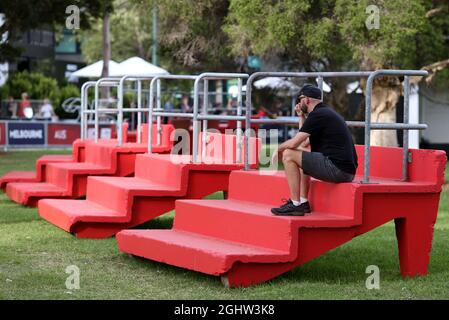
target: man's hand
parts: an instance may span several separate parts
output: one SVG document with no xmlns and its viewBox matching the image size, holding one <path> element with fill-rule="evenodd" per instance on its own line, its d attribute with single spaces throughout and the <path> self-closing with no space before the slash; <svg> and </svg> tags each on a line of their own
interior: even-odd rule
<svg viewBox="0 0 449 320">
<path fill-rule="evenodd" d="M 304 119 L 305 119 L 305 116 L 301 109 L 300 103 L 299 103 L 295 105 L 295 111 L 298 116 Z"/>
</svg>

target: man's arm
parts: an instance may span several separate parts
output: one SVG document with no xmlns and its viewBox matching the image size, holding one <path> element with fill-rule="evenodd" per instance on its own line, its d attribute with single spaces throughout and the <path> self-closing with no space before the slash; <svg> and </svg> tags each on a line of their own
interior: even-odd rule
<svg viewBox="0 0 449 320">
<path fill-rule="evenodd" d="M 278 148 L 278 152 L 282 152 L 287 149 L 295 149 L 299 147 L 310 135 L 310 134 L 303 132 L 298 132 L 294 137 L 288 140 L 281 144 Z"/>
</svg>

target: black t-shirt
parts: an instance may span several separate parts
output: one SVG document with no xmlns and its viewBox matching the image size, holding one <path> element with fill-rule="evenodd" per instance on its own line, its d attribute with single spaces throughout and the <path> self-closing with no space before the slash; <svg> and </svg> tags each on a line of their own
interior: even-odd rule
<svg viewBox="0 0 449 320">
<path fill-rule="evenodd" d="M 340 169 L 354 175 L 358 164 L 357 156 L 351 134 L 342 116 L 322 103 L 319 103 L 307 117 L 300 131 L 310 134 L 311 152 L 319 152 L 326 156 Z"/>
</svg>

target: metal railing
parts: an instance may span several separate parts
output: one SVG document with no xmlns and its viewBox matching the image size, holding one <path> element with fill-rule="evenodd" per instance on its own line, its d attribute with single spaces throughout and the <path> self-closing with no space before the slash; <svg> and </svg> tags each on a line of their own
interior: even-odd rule
<svg viewBox="0 0 449 320">
<path fill-rule="evenodd" d="M 245 120 L 244 116 L 239 115 L 239 111 L 236 116 L 207 115 L 207 105 L 203 108 L 204 115 L 198 115 L 199 103 L 199 84 L 201 80 L 221 80 L 236 79 L 238 80 L 239 88 L 238 101 L 240 101 L 240 114 L 242 109 L 241 102 L 242 104 L 242 89 L 241 91 L 242 83 L 242 79 L 250 78 L 248 74 L 240 73 L 202 73 L 196 78 L 194 85 L 194 95 L 193 118 L 193 130 L 192 159 L 193 163 L 198 163 L 198 156 L 199 120 L 203 120 L 205 127 L 203 130 L 204 135 L 202 140 L 203 144 L 203 155 L 205 155 L 207 139 L 207 120 L 236 120 L 241 129 L 241 121 Z M 237 153 L 240 154 L 242 145 L 241 140 L 241 130 L 237 130 Z M 238 158 L 236 162 L 240 162 Z M 248 113 L 248 108 L 245 112 Z"/>
<path fill-rule="evenodd" d="M 97 92 L 99 87 L 107 87 L 114 86 L 116 83 L 113 81 L 106 82 L 106 78 L 103 78 L 100 84 L 96 85 L 98 81 L 88 81 L 83 84 L 81 88 L 81 92 L 80 119 L 80 137 L 82 140 L 87 139 L 88 121 L 88 115 L 94 115 L 94 122 L 100 113 L 105 113 L 108 111 L 102 111 L 110 109 L 99 109 L 97 112 L 98 101 L 99 95 L 95 93 L 96 99 L 94 102 L 93 110 L 88 108 L 89 104 L 88 95 L 89 88 L 95 87 Z M 95 127 L 98 128 L 99 124 Z"/>
<path fill-rule="evenodd" d="M 207 130 L 208 120 L 235 120 L 237 124 L 237 161 L 241 162 L 242 140 L 242 125 L 241 121 L 245 121 L 246 133 L 246 145 L 245 170 L 249 170 L 251 123 L 268 124 L 297 124 L 297 120 L 294 116 L 289 119 L 251 119 L 252 109 L 252 85 L 255 79 L 262 77 L 272 77 L 317 78 L 318 85 L 322 90 L 324 77 L 367 77 L 365 112 L 365 121 L 347 121 L 348 126 L 355 127 L 363 127 L 365 131 L 364 162 L 364 183 L 369 183 L 370 161 L 370 130 L 404 130 L 403 141 L 403 157 L 402 180 L 407 182 L 408 162 L 408 130 L 424 130 L 428 126 L 424 124 L 410 124 L 408 119 L 410 86 L 410 76 L 425 76 L 428 72 L 417 70 L 379 70 L 375 71 L 339 72 L 258 72 L 251 75 L 240 73 L 205 73 L 198 75 L 165 75 L 150 77 L 125 76 L 120 78 L 103 78 L 96 81 L 90 81 L 83 84 L 81 91 L 81 138 L 85 140 L 87 133 L 87 114 L 95 114 L 95 141 L 98 141 L 99 130 L 99 113 L 117 113 L 117 131 L 118 145 L 121 146 L 123 142 L 122 134 L 123 112 L 138 112 L 138 142 L 140 142 L 141 112 L 148 112 L 148 122 L 152 125 L 153 117 L 157 116 L 157 144 L 161 144 L 161 117 L 178 117 L 191 118 L 193 122 L 193 146 L 192 155 L 194 163 L 198 163 L 199 124 L 202 120 L 203 131 L 205 135 L 202 140 L 203 146 L 203 156 L 205 156 L 207 139 Z M 372 87 L 374 79 L 379 76 L 404 76 L 404 123 L 371 123 L 371 107 Z M 160 79 L 185 79 L 194 80 L 194 98 L 193 113 L 162 112 L 160 99 L 161 93 Z M 238 79 L 238 103 L 236 116 L 218 115 L 208 115 L 208 80 Z M 107 109 L 99 107 L 99 88 L 105 86 L 118 88 L 118 98 L 117 109 Z M 124 82 L 128 81 L 137 81 L 137 108 L 123 108 Z M 151 80 L 149 92 L 149 108 L 142 108 L 142 80 Z M 95 86 L 94 110 L 88 110 L 88 88 Z M 245 116 L 242 115 L 243 106 L 242 80 L 248 78 L 247 84 Z M 152 153 L 152 130 L 150 125 L 148 132 L 148 152 Z M 203 80 L 203 104 L 202 113 L 199 112 L 200 96 L 200 84 Z M 154 90 L 157 86 L 156 98 L 157 108 L 154 108 Z"/>
<path fill-rule="evenodd" d="M 123 112 L 138 112 L 138 129 L 137 142 L 141 142 L 141 124 L 142 120 L 141 115 L 142 112 L 148 111 L 148 108 L 142 108 L 142 80 L 150 80 L 154 77 L 146 76 L 124 76 L 122 77 L 110 77 L 102 78 L 96 81 L 89 81 L 83 84 L 81 91 L 81 135 L 81 139 L 86 139 L 87 135 L 87 117 L 89 114 L 94 115 L 95 137 L 95 141 L 98 142 L 99 138 L 99 114 L 117 114 L 117 121 L 116 125 L 117 129 L 117 135 L 118 145 L 122 147 L 123 141 L 122 130 L 123 118 Z M 101 108 L 99 104 L 99 91 L 101 87 L 117 87 L 117 109 L 107 108 Z M 126 81 L 135 81 L 137 84 L 137 108 L 123 108 L 124 92 L 124 85 Z M 95 87 L 94 104 L 94 109 L 88 109 L 88 88 Z"/>
<path fill-rule="evenodd" d="M 408 150 L 408 130 L 412 129 L 409 124 L 409 119 L 408 115 L 409 111 L 409 106 L 410 84 L 409 76 L 424 76 L 428 75 L 428 71 L 416 70 L 377 70 L 369 75 L 366 86 L 365 117 L 365 139 L 364 156 L 365 154 L 364 163 L 364 183 L 369 183 L 370 161 L 370 133 L 372 125 L 371 122 L 371 109 L 372 87 L 375 78 L 379 76 L 404 76 L 404 122 L 402 128 L 398 127 L 396 123 L 392 125 L 391 129 L 396 130 L 404 130 L 403 139 L 403 155 L 402 178 L 403 182 L 408 180 L 408 157 L 409 159 Z"/>
<path fill-rule="evenodd" d="M 338 72 L 258 72 L 251 75 L 247 81 L 246 104 L 247 109 L 246 118 L 246 149 L 245 170 L 249 170 L 250 137 L 251 131 L 247 129 L 251 128 L 251 123 L 282 124 L 298 124 L 297 118 L 285 119 L 251 119 L 252 101 L 252 85 L 255 79 L 262 77 L 273 77 L 318 78 L 318 85 L 322 91 L 323 79 L 327 77 L 368 77 L 366 91 L 365 121 L 347 121 L 348 126 L 357 127 L 364 127 L 365 131 L 364 162 L 364 174 L 363 183 L 369 183 L 370 161 L 370 134 L 371 130 L 405 130 L 404 134 L 402 180 L 406 182 L 407 178 L 408 163 L 408 130 L 424 130 L 428 126 L 424 124 L 408 124 L 408 117 L 410 87 L 409 76 L 424 76 L 428 74 L 426 71 L 414 70 L 378 70 L 376 71 Z M 385 76 L 405 76 L 404 81 L 404 123 L 371 123 L 371 105 L 372 85 L 375 78 L 382 75 Z"/>
<path fill-rule="evenodd" d="M 156 76 L 135 76 L 125 75 L 120 79 L 118 89 L 118 97 L 117 110 L 118 114 L 117 121 L 117 127 L 118 145 L 122 147 L 123 141 L 122 133 L 123 115 L 124 112 L 137 112 L 137 142 L 140 143 L 141 141 L 141 135 L 142 113 L 147 112 L 150 108 L 142 108 L 142 81 L 147 80 L 151 80 Z M 125 81 L 135 81 L 137 88 L 137 108 L 123 108 L 124 92 L 124 85 Z M 148 129 L 151 131 L 151 128 Z"/>
<path fill-rule="evenodd" d="M 158 118 L 157 123 L 158 127 L 157 132 L 158 139 L 157 143 L 160 144 L 160 137 L 161 133 L 160 126 L 160 121 L 161 117 L 170 117 L 191 118 L 193 121 L 193 128 L 192 159 L 193 163 L 198 163 L 199 121 L 203 120 L 203 131 L 205 135 L 202 140 L 203 144 L 203 152 L 205 152 L 207 140 L 207 120 L 235 120 L 239 123 L 241 129 L 241 121 L 245 120 L 245 116 L 241 116 L 242 108 L 242 80 L 249 77 L 249 74 L 235 73 L 204 73 L 199 75 L 163 75 L 154 77 L 151 82 L 149 95 L 150 105 L 148 117 L 148 122 L 152 124 L 154 115 Z M 160 106 L 160 79 L 172 79 L 181 80 L 183 79 L 194 80 L 194 98 L 193 113 L 163 112 Z M 237 116 L 215 115 L 208 115 L 208 80 L 224 80 L 226 79 L 237 79 L 239 88 L 238 95 L 238 109 L 240 109 Z M 204 84 L 203 89 L 203 107 L 202 114 L 199 114 L 200 94 L 200 84 L 202 80 Z M 148 133 L 148 152 L 152 153 L 152 130 L 150 129 Z M 156 110 L 154 110 L 154 91 L 155 83 L 158 87 L 158 92 L 156 96 L 158 103 Z M 237 146 L 237 150 L 241 149 L 242 145 L 238 139 Z"/>
<path fill-rule="evenodd" d="M 152 153 L 152 144 L 153 140 L 152 133 L 152 129 L 153 117 L 156 116 L 157 118 L 157 145 L 160 145 L 161 141 L 161 117 L 163 116 L 170 117 L 191 118 L 194 116 L 192 114 L 179 112 L 163 112 L 161 106 L 160 100 L 161 86 L 161 79 L 168 80 L 195 80 L 198 76 L 190 75 L 160 75 L 153 78 L 150 83 L 149 98 L 148 123 L 149 125 L 147 143 L 148 141 L 148 153 Z M 154 111 L 154 89 L 155 85 L 157 88 L 156 97 L 157 103 L 157 107 Z"/>
</svg>

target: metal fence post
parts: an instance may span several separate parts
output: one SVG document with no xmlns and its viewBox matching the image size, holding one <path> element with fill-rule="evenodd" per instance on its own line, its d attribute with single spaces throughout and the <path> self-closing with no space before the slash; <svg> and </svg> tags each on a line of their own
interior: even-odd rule
<svg viewBox="0 0 449 320">
<path fill-rule="evenodd" d="M 97 81 L 95 85 L 94 107 L 95 113 L 94 118 L 95 138 L 95 143 L 97 143 L 99 139 L 99 95 L 99 82 Z"/>
<path fill-rule="evenodd" d="M 194 86 L 194 96 L 193 117 L 193 129 L 192 140 L 193 138 L 192 147 L 192 159 L 193 163 L 197 163 L 198 161 L 197 157 L 198 149 L 198 141 L 199 133 L 198 131 L 199 127 L 198 118 L 199 96 L 199 82 L 201 81 L 201 77 L 197 77 L 199 78 L 195 79 Z"/>
<path fill-rule="evenodd" d="M 138 80 L 137 81 L 137 91 L 138 89 L 137 98 L 137 108 L 140 109 L 142 108 L 142 83 L 140 79 Z M 137 143 L 141 143 L 141 132 L 142 116 L 141 112 L 137 112 Z"/>
<path fill-rule="evenodd" d="M 117 107 L 118 114 L 117 115 L 116 129 L 117 131 L 118 146 L 121 147 L 123 143 L 123 104 L 124 96 L 123 98 L 124 91 L 124 87 L 123 89 L 124 83 L 124 78 L 122 78 L 119 83 L 119 85 L 117 91 L 118 98 Z"/>
<path fill-rule="evenodd" d="M 373 72 L 368 78 L 366 86 L 365 109 L 365 119 L 364 142 L 364 172 L 363 183 L 369 183 L 370 165 L 370 144 L 371 122 L 371 109 L 372 87 L 374 79 L 376 75 L 376 72 Z"/>
<path fill-rule="evenodd" d="M 244 166 L 244 170 L 250 170 L 250 165 L 249 160 L 250 154 L 250 150 L 251 126 L 252 104 L 251 98 L 252 96 L 252 84 L 254 80 L 258 75 L 258 73 L 254 73 L 248 78 L 246 86 L 246 103 L 245 126 L 245 134 L 246 142 L 245 140 L 246 146 L 245 153 Z"/>
<path fill-rule="evenodd" d="M 148 123 L 148 137 L 147 141 L 148 145 L 148 153 L 151 154 L 152 152 L 152 137 L 153 117 L 154 95 L 153 85 L 157 78 L 158 77 L 156 77 L 151 80 L 150 84 L 149 97 L 149 104 Z"/>
<path fill-rule="evenodd" d="M 238 163 L 242 162 L 242 149 L 243 145 L 242 140 L 242 123 L 239 119 L 236 122 L 237 136 L 236 149 L 236 158 Z M 242 85 L 243 83 L 242 78 L 238 78 L 238 85 L 237 106 L 237 116 L 242 116 Z"/>
<path fill-rule="evenodd" d="M 161 82 L 159 78 L 157 81 L 157 94 L 156 98 L 157 102 L 157 111 L 161 111 Z M 161 116 L 157 116 L 157 145 L 160 145 L 161 143 L 161 135 L 162 131 L 161 124 Z"/>
<path fill-rule="evenodd" d="M 87 139 L 87 130 L 88 102 L 88 89 L 93 86 L 95 85 L 95 81 L 88 81 L 83 84 L 81 88 L 81 96 L 80 117 L 80 136 L 81 140 L 83 140 Z"/>
<path fill-rule="evenodd" d="M 202 123 L 202 128 L 201 128 L 203 136 L 202 143 L 202 158 L 204 159 L 206 156 L 207 140 L 208 136 L 207 132 L 208 128 L 208 120 L 203 120 Z M 206 115 L 208 111 L 208 90 L 209 92 L 208 85 L 208 80 L 204 78 L 203 87 L 203 114 Z"/>
<path fill-rule="evenodd" d="M 403 132 L 403 158 L 402 177 L 403 181 L 408 181 L 408 164 L 409 142 L 409 132 L 406 128 Z M 410 86 L 410 80 L 409 76 L 405 76 L 403 86 L 404 84 L 404 97 L 403 120 L 403 124 L 409 124 L 409 108 Z"/>
</svg>

